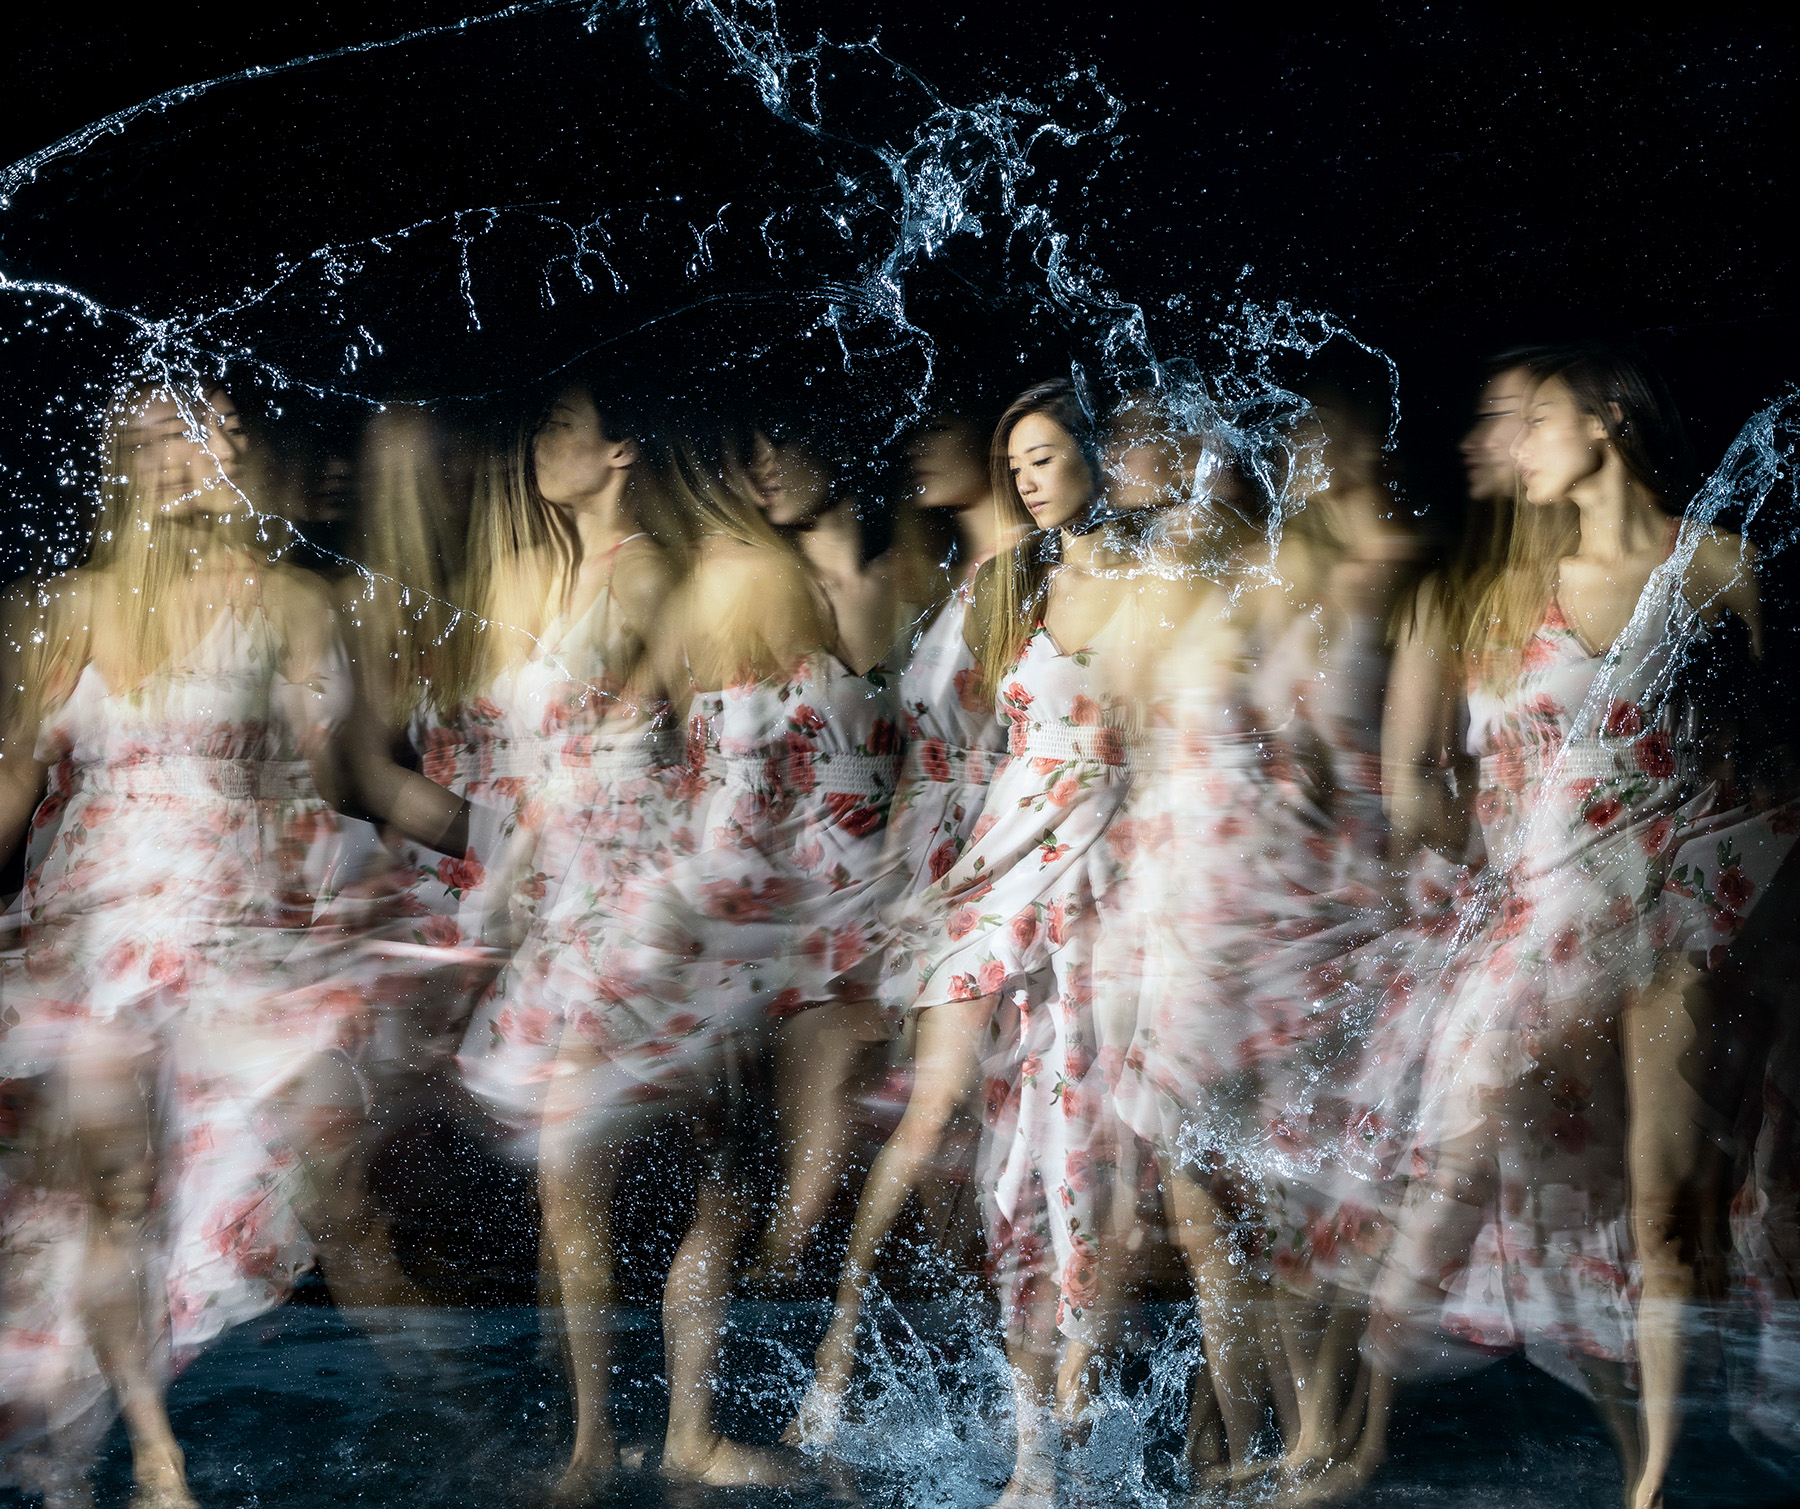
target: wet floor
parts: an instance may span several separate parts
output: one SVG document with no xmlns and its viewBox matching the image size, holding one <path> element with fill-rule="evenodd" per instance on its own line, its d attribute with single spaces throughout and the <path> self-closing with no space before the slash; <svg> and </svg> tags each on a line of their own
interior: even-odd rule
<svg viewBox="0 0 1800 1509">
<path fill-rule="evenodd" d="M 414 1319 L 407 1341 L 374 1343 L 326 1303 L 297 1303 L 234 1332 L 183 1373 L 170 1406 L 201 1505 L 307 1509 L 349 1504 L 530 1505 L 540 1501 L 568 1444 L 570 1425 L 555 1342 L 531 1308 L 441 1310 Z M 859 1503 L 896 1509 L 984 1505 L 1007 1474 L 1010 1418 L 999 1360 L 985 1345 L 980 1307 L 952 1301 L 887 1311 L 865 1394 L 842 1445 L 853 1466 L 819 1470 L 797 1491 L 692 1491 L 663 1484 L 655 1469 L 664 1405 L 660 1335 L 651 1314 L 637 1311 L 620 1319 L 614 1406 L 628 1464 L 610 1501 L 635 1508 Z M 1464 1380 L 1409 1389 L 1395 1426 L 1393 1460 L 1355 1503 L 1373 1506 L 1609 1506 L 1620 1502 L 1620 1476 L 1610 1447 L 1586 1401 L 1516 1358 Z M 1070 1501 L 1174 1505 L 1186 1498 L 1178 1463 L 1182 1392 L 1192 1374 L 1191 1333 L 1177 1310 L 1146 1318 L 1161 1342 L 1138 1349 L 1097 1421 L 1085 1458 L 1074 1461 Z M 753 1441 L 773 1442 L 800 1394 L 806 1358 L 826 1321 L 822 1303 L 740 1303 L 733 1310 L 721 1410 L 727 1428 Z M 1737 1445 L 1711 1391 L 1697 1391 L 1668 1499 L 1670 1506 L 1773 1506 L 1800 1503 L 1800 1475 L 1787 1483 Z M 114 1430 L 95 1481 L 101 1506 L 127 1502 L 130 1461 L 122 1432 Z M 0 1505 L 26 1502 L 0 1492 Z"/>
</svg>

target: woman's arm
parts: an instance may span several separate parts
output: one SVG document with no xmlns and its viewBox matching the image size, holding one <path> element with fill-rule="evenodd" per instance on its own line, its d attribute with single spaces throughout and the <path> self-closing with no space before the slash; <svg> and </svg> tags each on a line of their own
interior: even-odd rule
<svg viewBox="0 0 1800 1509">
<path fill-rule="evenodd" d="M 331 601 L 324 585 L 295 572 L 283 574 L 283 686 L 277 691 L 283 712 L 312 771 L 321 797 L 342 812 L 390 825 L 409 838 L 443 852 L 461 855 L 467 847 L 467 805 L 443 788 L 396 763 L 389 749 L 390 724 L 352 675 Z"/>
<path fill-rule="evenodd" d="M 1469 817 L 1465 795 L 1452 794 L 1450 776 L 1458 705 L 1457 660 L 1432 582 L 1422 584 L 1414 613 L 1409 615 L 1391 657 L 1381 736 L 1383 794 L 1390 825 L 1390 858 L 1400 862 L 1427 846 L 1458 858 L 1467 840 Z"/>
</svg>

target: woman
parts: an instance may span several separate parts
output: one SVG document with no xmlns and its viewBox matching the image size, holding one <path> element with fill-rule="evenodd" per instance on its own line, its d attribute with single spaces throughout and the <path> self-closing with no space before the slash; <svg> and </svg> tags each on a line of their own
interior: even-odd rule
<svg viewBox="0 0 1800 1509">
<path fill-rule="evenodd" d="M 1667 506 L 1686 493 L 1681 422 L 1659 380 L 1637 360 L 1605 349 L 1576 349 L 1535 363 L 1514 451 L 1526 507 L 1513 529 L 1506 567 L 1483 593 L 1472 619 L 1469 750 L 1482 761 L 1476 805 L 1490 862 L 1470 940 L 1448 968 L 1411 1162 L 1419 1171 L 1398 1214 L 1366 1341 L 1374 1368 L 1365 1427 L 1356 1452 L 1302 1495 L 1322 1502 L 1352 1489 L 1380 1460 L 1396 1374 L 1441 1369 L 1515 1348 L 1593 1397 L 1616 1438 L 1629 1505 L 1658 1503 L 1678 1419 L 1681 1343 L 1667 1313 L 1691 1285 L 1672 1212 L 1693 1133 L 1678 1068 L 1693 1027 L 1686 1008 L 1792 844 L 1769 815 L 1733 802 L 1731 720 L 1716 691 L 1749 673 L 1709 678 L 1711 655 L 1756 656 L 1760 616 L 1751 556 L 1741 540 L 1697 523 L 1685 530 Z M 1623 1381 L 1634 1364 L 1642 1370 L 1641 1416 L 1627 1405 Z M 1635 1315 L 1630 1292 L 1640 1270 L 1644 1301 Z"/>
<path fill-rule="evenodd" d="M 584 1502 L 616 1473 L 617 1455 L 608 1409 L 609 1349 L 603 1323 L 614 1298 L 612 1204 L 622 1142 L 657 1123 L 675 1121 L 700 1164 L 697 1204 L 665 1284 L 664 1325 L 671 1404 L 661 1469 L 671 1479 L 717 1486 L 786 1482 L 790 1473 L 779 1456 L 720 1436 L 712 1413 L 718 1358 L 733 1270 L 754 1213 L 736 1187 L 747 1150 L 740 1090 L 743 1050 L 781 1008 L 810 918 L 789 854 L 795 805 L 819 792 L 855 791 L 866 769 L 856 756 L 842 779 L 831 772 L 839 752 L 814 743 L 822 723 L 805 702 L 835 639 L 827 602 L 803 559 L 774 531 L 760 508 L 682 442 L 672 448 L 668 493 L 692 521 L 693 569 L 669 598 L 636 675 L 602 734 L 620 748 L 633 730 L 654 743 L 663 717 L 690 728 L 685 758 L 650 774 L 658 790 L 638 809 L 645 821 L 616 885 L 562 937 L 541 970 L 543 1005 L 565 1022 L 546 1094 L 541 1148 L 554 1259 L 563 1292 L 576 1397 L 577 1441 L 555 1493 L 558 1502 Z"/>
<path fill-rule="evenodd" d="M 1321 1070 L 1335 1066 L 1343 1047 L 1308 1007 L 1333 959 L 1369 933 L 1380 906 L 1356 806 L 1339 798 L 1355 788 L 1354 713 L 1334 696 L 1334 686 L 1366 684 L 1368 670 L 1344 647 L 1360 643 L 1345 539 L 1382 533 L 1361 523 L 1379 514 L 1353 487 L 1327 520 L 1316 496 L 1280 533 L 1244 479 L 1267 469 L 1216 456 L 1213 482 L 1177 553 L 1204 564 L 1165 592 L 1161 631 L 1139 654 L 1149 732 L 1144 767 L 1107 839 L 1123 874 L 1101 963 L 1106 1069 L 1121 1121 L 1157 1153 L 1171 1232 L 1188 1263 L 1199 1301 L 1210 1383 L 1232 1464 L 1246 1468 L 1271 1396 L 1290 1432 L 1298 1427 L 1291 1373 L 1309 1341 L 1273 1284 L 1314 1197 L 1321 1132 L 1307 1116 Z M 1302 486 L 1310 469 L 1288 468 Z"/>
<path fill-rule="evenodd" d="M 366 806 L 426 843 L 460 846 L 465 817 L 452 796 L 389 762 L 357 759 L 336 736 L 350 701 L 347 667 L 326 590 L 253 548 L 254 516 L 237 483 L 246 454 L 237 414 L 221 389 L 190 395 L 159 386 L 136 390 L 113 408 L 103 507 L 85 566 L 26 593 L 14 612 L 38 611 L 12 674 L 0 774 L 0 830 L 8 847 L 30 826 L 56 838 L 33 854 L 25 895 L 23 955 L 7 962 L 4 1076 L 37 1084 L 30 1197 L 8 1200 L 3 1246 L 9 1294 L 7 1356 L 18 1360 L 17 1331 L 47 1316 L 54 1345 L 34 1344 L 32 1366 L 9 1374 L 23 1405 L 8 1414 L 70 1441 L 101 1427 L 108 1390 L 125 1418 L 141 1502 L 191 1504 L 164 1397 L 171 1361 L 280 1301 L 316 1248 L 333 1282 L 355 1277 L 337 1242 L 358 1224 L 337 1176 L 363 1106 L 352 1056 L 366 1028 L 362 991 L 340 977 L 345 936 L 325 887 L 339 830 L 319 795 L 346 766 Z M 40 806 L 47 768 L 57 780 Z"/>
<path fill-rule="evenodd" d="M 900 878 L 886 851 L 886 827 L 900 769 L 901 727 L 896 681 L 887 664 L 906 620 L 901 594 L 911 574 L 893 543 L 892 517 L 862 501 L 848 437 L 815 415 L 784 414 L 772 399 L 763 418 L 742 427 L 733 444 L 746 491 L 806 561 L 830 611 L 835 634 L 825 654 L 811 656 L 792 685 L 793 750 L 822 780 L 791 764 L 789 800 L 771 836 L 769 852 L 785 872 L 792 912 L 812 924 L 792 939 L 795 952 L 774 1009 L 773 1090 L 782 1147 L 783 1193 L 757 1265 L 762 1282 L 795 1282 L 806 1245 L 844 1185 L 855 1133 L 856 1089 L 867 1076 L 884 1036 L 875 995 L 879 965 L 876 923 Z"/>
<path fill-rule="evenodd" d="M 512 803 L 514 829 L 483 861 L 478 905 L 463 905 L 483 948 L 505 962 L 467 1027 L 459 1060 L 467 1085 L 502 1124 L 522 1133 L 536 1130 L 563 1022 L 541 997 L 542 975 L 571 929 L 580 931 L 618 880 L 617 867 L 647 835 L 630 825 L 616 782 L 628 783 L 637 806 L 652 800 L 652 789 L 638 784 L 674 758 L 666 741 L 645 741 L 643 728 L 628 717 L 622 742 L 607 726 L 618 721 L 620 695 L 635 675 L 678 568 L 656 531 L 682 546 L 659 491 L 662 465 L 648 424 L 590 380 L 565 386 L 518 425 L 504 488 L 490 493 L 474 522 L 478 556 L 486 556 L 493 617 L 516 613 L 481 632 L 513 639 L 489 649 L 497 661 L 487 691 L 464 712 L 476 725 L 474 789 Z M 500 740 L 484 737 L 489 726 L 506 729 Z M 537 532 L 545 545 L 518 547 Z"/>
<path fill-rule="evenodd" d="M 885 867 L 898 876 L 891 908 L 902 913 L 922 892 L 942 878 L 967 846 L 983 810 L 989 783 L 1006 757 L 1007 729 L 993 714 L 994 704 L 965 631 L 975 576 L 1000 550 L 1012 547 L 1028 528 L 1028 516 L 994 492 L 988 453 L 991 428 L 947 409 L 920 426 L 908 446 L 913 503 L 929 520 L 947 519 L 951 530 L 949 595 L 923 622 L 899 680 L 899 698 L 905 723 L 906 750 L 887 829 Z M 909 1070 L 891 1070 L 884 1097 L 892 1090 L 902 1113 L 912 1090 Z M 926 1199 L 936 1216 L 948 1216 L 948 1202 Z M 906 1020 L 914 1026 L 929 1017 L 912 1013 Z M 951 1177 L 961 1182 L 967 1172 L 958 1166 Z"/>
<path fill-rule="evenodd" d="M 1493 359 L 1476 402 L 1474 423 L 1461 445 L 1470 493 L 1462 531 L 1444 564 L 1417 583 L 1399 600 L 1380 725 L 1381 803 L 1386 819 L 1385 856 L 1402 924 L 1339 962 L 1343 983 L 1326 998 L 1358 1026 L 1356 1052 L 1335 1084 L 1343 1105 L 1344 1152 L 1310 1233 L 1291 1257 L 1309 1292 L 1330 1301 L 1330 1321 L 1304 1382 L 1300 1429 L 1279 1465 L 1290 1482 L 1305 1479 L 1353 1446 L 1358 1403 L 1350 1401 L 1355 1341 L 1366 1325 L 1366 1298 L 1385 1237 L 1384 1219 L 1398 1204 L 1429 1038 L 1430 982 L 1440 977 L 1483 856 L 1470 805 L 1476 765 L 1457 747 L 1468 664 L 1462 637 L 1482 593 L 1503 567 L 1517 481 L 1510 453 L 1536 353 L 1520 348 Z M 1352 743 L 1344 769 L 1366 769 L 1369 748 Z M 1367 813 L 1373 793 L 1360 785 L 1352 810 Z M 1357 718 L 1344 726 L 1352 732 L 1369 726 Z"/>
<path fill-rule="evenodd" d="M 1045 1421 L 1053 1393 L 1065 1419 L 1078 1412 L 1086 1367 L 1101 1333 L 1098 1209 L 1107 1159 L 1092 1017 L 1091 955 L 1098 931 L 1098 840 L 1126 792 L 1130 722 L 1108 688 L 1135 636 L 1123 610 L 1135 597 L 1126 557 L 1104 543 L 1097 432 L 1070 383 L 1061 380 L 1027 390 L 1004 414 L 991 451 L 995 491 L 1029 515 L 1035 530 L 979 574 L 966 634 L 1009 733 L 1009 762 L 996 776 L 968 848 L 902 919 L 908 953 L 890 967 L 886 990 L 920 1013 L 915 1089 L 905 1115 L 871 1172 L 856 1219 L 831 1328 L 818 1351 L 818 1374 L 794 1431 L 827 1439 L 851 1371 L 855 1329 L 877 1249 L 937 1148 L 946 1123 L 986 1074 L 1002 1092 L 990 1107 L 983 1182 L 1018 1405 L 1018 1457 L 1006 1501 L 1047 1491 L 1054 1476 L 1057 1433 Z"/>
</svg>

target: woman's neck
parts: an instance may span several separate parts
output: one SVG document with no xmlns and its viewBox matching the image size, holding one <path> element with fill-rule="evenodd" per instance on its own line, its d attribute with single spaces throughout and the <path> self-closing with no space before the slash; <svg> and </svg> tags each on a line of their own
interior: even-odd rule
<svg viewBox="0 0 1800 1509">
<path fill-rule="evenodd" d="M 1062 565 L 1096 574 L 1111 570 L 1119 564 L 1118 556 L 1106 544 L 1105 530 L 1096 529 L 1077 535 L 1066 528 L 1062 532 Z"/>
<path fill-rule="evenodd" d="M 636 532 L 636 521 L 626 501 L 629 484 L 629 472 L 621 472 L 597 493 L 567 506 L 581 547 L 584 566 L 596 561 L 621 540 Z"/>
<path fill-rule="evenodd" d="M 1579 537 L 1576 558 L 1606 566 L 1649 550 L 1659 549 L 1665 541 L 1669 517 L 1660 507 L 1654 495 L 1626 470 L 1615 454 L 1609 456 L 1600 470 L 1571 487 L 1570 496 L 1579 514 Z"/>
<path fill-rule="evenodd" d="M 824 580 L 854 580 L 863 574 L 862 533 L 852 499 L 843 499 L 819 514 L 797 533 L 797 543 L 801 552 Z"/>
</svg>

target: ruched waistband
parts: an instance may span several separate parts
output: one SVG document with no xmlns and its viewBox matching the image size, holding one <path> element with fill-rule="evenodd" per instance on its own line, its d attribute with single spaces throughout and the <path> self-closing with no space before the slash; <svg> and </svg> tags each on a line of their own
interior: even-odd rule
<svg viewBox="0 0 1800 1509">
<path fill-rule="evenodd" d="M 1135 736 L 1117 727 L 1093 725 L 1027 724 L 1024 729 L 1023 741 L 1009 745 L 1009 753 L 1023 758 L 1052 759 L 1060 763 L 1072 761 L 1110 767 L 1126 767 L 1132 762 Z"/>
<path fill-rule="evenodd" d="M 908 744 L 901 772 L 901 781 L 910 784 L 934 783 L 985 787 L 1008 757 L 1004 751 L 955 745 L 939 740 L 916 740 Z"/>
<path fill-rule="evenodd" d="M 573 736 L 561 744 L 558 762 L 564 773 L 607 778 L 624 778 L 663 769 L 681 762 L 685 754 L 683 743 L 672 732 L 664 731 L 652 735 L 628 738 L 587 735 Z"/>
<path fill-rule="evenodd" d="M 318 797 L 309 762 L 211 758 L 200 756 L 156 756 L 114 764 L 81 766 L 74 777 L 78 793 L 104 793 L 132 797 L 185 797 L 230 800 L 290 800 Z"/>
<path fill-rule="evenodd" d="M 1138 760 L 1162 770 L 1193 767 L 1241 769 L 1262 763 L 1277 755 L 1281 747 L 1277 735 L 1264 731 L 1210 734 L 1188 729 L 1159 728 L 1148 729 L 1142 738 Z"/>
<path fill-rule="evenodd" d="M 1483 787 L 1515 786 L 1522 775 L 1524 784 L 1533 786 L 1552 776 L 1560 780 L 1607 780 L 1624 774 L 1687 783 L 1699 773 L 1698 749 L 1685 741 L 1669 741 L 1666 736 L 1654 733 L 1634 739 L 1574 739 L 1555 747 L 1531 743 L 1481 758 L 1478 766 Z"/>
<path fill-rule="evenodd" d="M 805 762 L 810 781 L 801 778 L 798 759 L 783 748 L 761 755 L 712 756 L 708 761 L 709 773 L 716 773 L 730 784 L 760 792 L 775 793 L 787 788 L 877 796 L 890 795 L 895 787 L 900 761 L 898 754 L 875 756 L 844 753 L 818 757 Z"/>
</svg>

